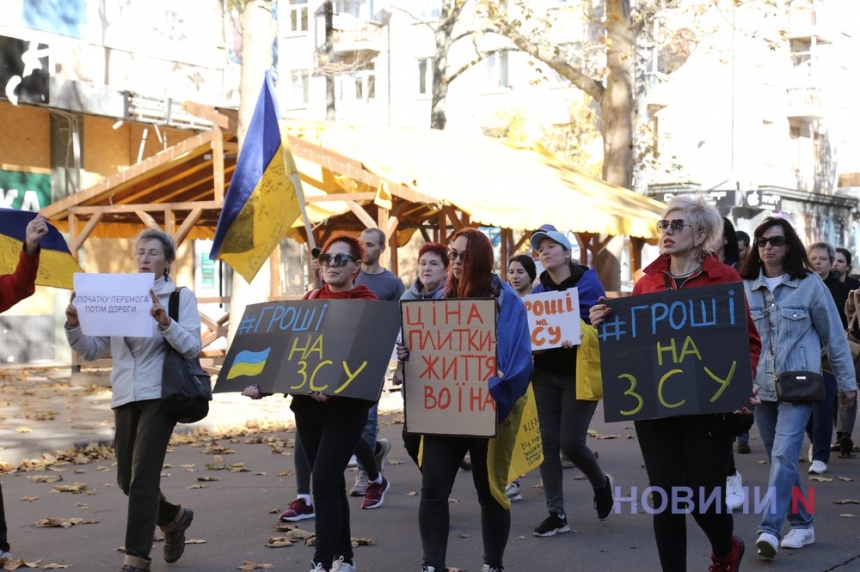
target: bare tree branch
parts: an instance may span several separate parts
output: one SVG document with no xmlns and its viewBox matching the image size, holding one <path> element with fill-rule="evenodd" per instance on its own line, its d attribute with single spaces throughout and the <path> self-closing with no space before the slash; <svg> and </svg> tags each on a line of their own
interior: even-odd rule
<svg viewBox="0 0 860 572">
<path fill-rule="evenodd" d="M 391 8 L 393 10 L 397 10 L 405 14 L 415 20 L 416 22 L 424 25 L 431 29 L 431 31 L 436 31 L 432 24 L 436 22 L 435 20 L 428 20 L 422 19 L 415 15 L 409 11 L 397 6 L 392 5 Z"/>
<path fill-rule="evenodd" d="M 503 51 L 508 51 L 503 49 L 497 49 L 486 52 L 478 53 L 475 58 L 464 64 L 452 74 L 448 75 L 445 79 L 448 83 L 452 82 L 465 72 L 493 54 Z"/>
</svg>

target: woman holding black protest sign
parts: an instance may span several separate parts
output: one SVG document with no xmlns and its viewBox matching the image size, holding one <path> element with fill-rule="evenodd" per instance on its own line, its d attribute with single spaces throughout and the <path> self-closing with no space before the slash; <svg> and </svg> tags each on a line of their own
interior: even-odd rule
<svg viewBox="0 0 860 572">
<path fill-rule="evenodd" d="M 125 561 L 121 572 L 139 572 L 150 568 L 153 531 L 157 525 L 165 534 L 163 557 L 169 563 L 176 562 L 184 552 L 186 530 L 191 524 L 194 515 L 191 510 L 169 502 L 160 491 L 160 478 L 166 452 L 176 421 L 166 410 L 161 400 L 162 372 L 166 341 L 185 358 L 196 358 L 201 350 L 200 319 L 196 298 L 189 288 L 180 288 L 178 318 L 174 320 L 168 315 L 169 299 L 178 289 L 170 277 L 170 271 L 177 254 L 172 237 L 158 229 L 147 229 L 140 234 L 135 243 L 135 253 L 138 272 L 155 274 L 152 292 L 152 337 L 96 337 L 82 334 L 74 301 L 75 293 L 66 311 L 66 336 L 72 348 L 86 361 L 112 356 L 111 384 L 112 388 L 111 406 L 115 416 L 115 449 L 117 460 L 119 486 L 129 498 L 125 540 Z"/>
<path fill-rule="evenodd" d="M 723 489 L 732 454 L 732 439 L 728 436 L 712 436 L 713 415 L 688 415 L 635 421 L 636 432 L 647 470 L 650 484 L 658 495 L 668 495 L 681 487 L 695 491 L 695 499 L 716 499 L 718 503 L 692 507 L 693 517 L 708 537 L 712 547 L 711 572 L 736 572 L 744 552 L 744 543 L 733 534 L 733 516 L 726 508 Z M 732 267 L 721 263 L 715 253 L 723 238 L 723 222 L 717 210 L 702 197 L 679 195 L 669 201 L 658 226 L 661 231 L 660 257 L 644 269 L 644 275 L 634 286 L 633 295 L 683 288 L 692 288 L 740 281 L 740 276 Z M 654 514 L 654 529 L 662 570 L 675 572 L 686 570 L 686 525 L 684 512 L 671 509 L 670 498 L 655 500 L 655 506 L 670 507 Z M 761 346 L 760 340 L 747 310 L 752 375 L 756 372 Z M 596 326 L 603 322 L 609 310 L 605 304 L 599 303 L 590 308 L 591 323 Z"/>
<path fill-rule="evenodd" d="M 471 454 L 472 476 L 481 509 L 483 548 L 483 572 L 499 572 L 503 570 L 503 557 L 510 529 L 509 503 L 504 490 L 505 483 L 492 483 L 488 467 L 489 438 L 436 435 L 425 435 L 423 439 L 422 486 L 419 510 L 419 525 L 423 549 L 423 571 L 428 572 L 444 572 L 446 568 L 447 545 L 449 529 L 449 498 L 462 458 L 467 451 Z M 514 289 L 493 273 L 494 257 L 491 241 L 476 228 L 464 228 L 455 233 L 448 254 L 450 261 L 447 282 L 439 298 L 495 298 L 498 313 L 497 334 L 497 374 L 488 380 L 489 389 L 495 403 L 498 423 L 505 420 L 519 398 L 525 394 L 532 372 L 531 344 L 525 308 Z M 402 361 L 408 360 L 409 348 L 398 344 L 398 358 Z"/>
<path fill-rule="evenodd" d="M 821 348 L 825 347 L 839 387 L 841 407 L 848 408 L 854 403 L 857 389 L 852 358 L 837 309 L 824 282 L 813 272 L 805 249 L 793 226 L 786 220 L 770 217 L 755 229 L 753 248 L 746 258 L 740 270 L 750 308 L 767 355 L 755 378 L 757 393 L 756 421 L 771 464 L 768 488 L 774 492 L 763 512 L 756 544 L 760 557 L 774 559 L 779 547 L 797 549 L 815 542 L 813 516 L 796 496 L 802 489 L 797 463 L 803 441 L 804 431 L 813 407 L 813 401 L 794 401 L 787 392 L 778 393 L 777 377 L 798 372 L 808 379 L 820 378 Z M 780 540 L 782 527 L 786 517 L 792 529 Z"/>
</svg>

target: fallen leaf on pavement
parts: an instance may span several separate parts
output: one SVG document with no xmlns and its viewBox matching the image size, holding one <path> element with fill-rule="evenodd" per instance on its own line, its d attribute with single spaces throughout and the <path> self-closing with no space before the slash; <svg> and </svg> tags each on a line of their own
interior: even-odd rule
<svg viewBox="0 0 860 572">
<path fill-rule="evenodd" d="M 39 499 L 39 497 L 34 497 L 25 496 L 20 500 L 25 501 L 32 502 Z"/>
<path fill-rule="evenodd" d="M 848 513 L 844 514 L 840 514 L 839 516 L 842 518 L 855 518 L 856 516 L 856 515 Z"/>
<path fill-rule="evenodd" d="M 206 544 L 207 542 L 206 540 L 202 539 L 186 539 L 184 544 Z"/>
<path fill-rule="evenodd" d="M 840 476 L 837 478 L 841 481 L 846 482 L 852 482 L 853 480 L 853 478 L 841 476 Z"/>
<path fill-rule="evenodd" d="M 354 548 L 361 546 L 374 546 L 376 543 L 374 539 L 368 538 L 352 538 L 351 543 Z"/>
<path fill-rule="evenodd" d="M 203 476 L 201 477 L 197 477 L 197 481 L 202 482 L 210 482 L 219 481 L 219 479 L 215 477 L 209 476 Z"/>
<path fill-rule="evenodd" d="M 820 482 L 831 482 L 834 480 L 831 478 L 829 478 L 821 476 L 816 475 L 814 476 L 809 477 L 809 480 Z"/>
<path fill-rule="evenodd" d="M 82 492 L 86 492 L 88 488 L 86 483 L 79 483 L 77 482 L 72 485 L 57 485 L 53 487 L 53 492 L 70 492 L 74 494 L 81 494 Z"/>
<path fill-rule="evenodd" d="M 237 568 L 238 570 L 247 571 L 262 569 L 271 569 L 275 566 L 271 564 L 263 564 L 250 561 L 244 561 L 242 565 Z"/>
<path fill-rule="evenodd" d="M 189 489 L 203 489 L 208 488 L 208 485 L 198 484 L 194 485 L 192 485 L 186 488 Z"/>
<path fill-rule="evenodd" d="M 269 537 L 265 545 L 265 546 L 269 548 L 274 548 L 287 547 L 292 545 L 292 541 L 285 537 Z"/>
<path fill-rule="evenodd" d="M 831 501 L 835 504 L 860 504 L 860 499 L 842 499 L 833 501 Z"/>
<path fill-rule="evenodd" d="M 456 536 L 459 538 L 466 539 L 471 537 L 471 535 L 466 533 L 461 533 Z"/>
<path fill-rule="evenodd" d="M 416 496 L 419 494 L 415 491 L 408 491 L 410 492 L 406 493 L 406 496 Z"/>
<path fill-rule="evenodd" d="M 32 433 L 32 430 L 26 427 L 22 426 L 15 428 L 15 431 L 19 433 Z"/>
<path fill-rule="evenodd" d="M 62 564 L 50 563 L 52 564 L 47 564 L 42 566 L 41 569 L 46 570 L 59 569 L 63 569 L 73 567 L 70 565 L 66 564 Z"/>
<path fill-rule="evenodd" d="M 31 563 L 25 562 L 23 559 L 9 560 L 7 558 L 3 564 L 3 570 L 16 570 L 20 568 L 37 568 L 38 564 L 41 560 L 36 561 Z"/>
<path fill-rule="evenodd" d="M 51 483 L 58 482 L 63 480 L 61 475 L 52 474 L 50 475 L 36 475 L 28 477 L 28 479 L 35 483 Z"/>
<path fill-rule="evenodd" d="M 33 526 L 44 527 L 67 528 L 81 524 L 93 524 L 101 522 L 96 520 L 85 520 L 81 518 L 69 518 L 67 519 L 50 517 L 37 521 Z"/>
</svg>

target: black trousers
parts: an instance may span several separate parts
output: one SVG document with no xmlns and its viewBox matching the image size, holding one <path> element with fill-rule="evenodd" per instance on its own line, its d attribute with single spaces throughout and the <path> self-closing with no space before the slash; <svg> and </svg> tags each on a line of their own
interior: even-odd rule
<svg viewBox="0 0 860 572">
<path fill-rule="evenodd" d="M 462 460 L 466 452 L 470 452 L 472 467 L 472 476 L 480 504 L 484 557 L 484 563 L 500 569 L 503 565 L 503 558 L 510 530 L 510 512 L 497 502 L 490 492 L 487 463 L 488 439 L 424 435 L 421 498 L 419 508 L 419 527 L 422 540 L 424 565 L 433 566 L 438 570 L 445 570 L 450 521 L 449 514 L 449 497 Z"/>
<path fill-rule="evenodd" d="M 167 448 L 175 423 L 165 412 L 159 400 L 148 400 L 128 403 L 114 409 L 116 430 L 115 439 L 118 473 L 118 484 L 128 498 L 128 509 L 125 540 L 126 555 L 149 560 L 156 525 L 161 526 L 173 522 L 181 506 L 170 503 L 160 491 L 160 479 Z"/>
<path fill-rule="evenodd" d="M 310 467 L 315 515 L 316 540 L 314 562 L 330 570 L 334 558 L 342 556 L 347 562 L 353 558 L 350 525 L 350 511 L 345 484 L 344 472 L 367 423 L 367 412 L 372 402 L 354 399 L 336 397 L 325 403 L 321 403 L 307 396 L 294 396 L 291 405 L 295 415 L 298 436 Z"/>
<path fill-rule="evenodd" d="M 634 422 L 638 439 L 645 463 L 650 485 L 655 488 L 654 507 L 663 507 L 663 495 L 670 495 L 665 501 L 665 508 L 653 515 L 653 526 L 663 572 L 682 572 L 686 570 L 686 516 L 681 510 L 673 510 L 672 496 L 673 489 L 680 492 L 681 488 L 692 489 L 694 506 L 692 516 L 711 542 L 713 554 L 724 556 L 732 551 L 733 518 L 725 504 L 725 483 L 732 455 L 732 441 L 730 437 L 714 438 L 707 433 L 706 416 L 695 415 L 638 421 Z M 716 501 L 709 504 L 705 511 L 700 511 L 699 498 L 712 499 Z"/>
</svg>

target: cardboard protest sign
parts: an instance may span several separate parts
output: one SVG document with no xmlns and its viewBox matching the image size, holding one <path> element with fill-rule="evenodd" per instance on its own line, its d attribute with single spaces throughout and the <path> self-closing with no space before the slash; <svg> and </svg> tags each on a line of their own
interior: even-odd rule
<svg viewBox="0 0 860 572">
<path fill-rule="evenodd" d="M 443 300 L 403 300 L 401 305 L 403 341 L 410 350 L 410 357 L 404 368 L 404 393 L 406 430 L 411 433 L 492 437 L 497 434 L 496 405 L 489 391 L 488 379 L 497 374 L 496 302 L 492 299 L 447 299 Z"/>
<path fill-rule="evenodd" d="M 523 405 L 522 414 L 518 419 L 517 432 L 510 466 L 506 483 L 512 482 L 522 475 L 540 466 L 544 459 L 537 407 L 533 387 L 529 384 Z M 499 427 L 501 432 L 504 427 Z"/>
<path fill-rule="evenodd" d="M 739 283 L 675 290 L 605 301 L 612 310 L 598 328 L 601 359 L 605 418 L 607 422 L 697 414 L 730 412 L 750 406 L 748 399 L 752 393 L 750 353 L 743 284 Z"/>
<path fill-rule="evenodd" d="M 581 333 L 580 324 L 580 311 L 577 287 L 562 291 L 553 291 L 527 295 L 522 298 L 527 312 L 533 351 L 561 347 L 564 341 L 568 341 L 574 345 L 579 345 Z"/>
<path fill-rule="evenodd" d="M 82 333 L 89 336 L 107 336 L 152 337 L 155 323 L 150 311 L 153 304 L 150 293 L 154 285 L 154 273 L 116 274 L 97 274 L 75 273 L 73 278 L 75 293 L 74 305 L 77 311 Z"/>
<path fill-rule="evenodd" d="M 245 387 L 256 384 L 263 393 L 284 393 L 305 395 L 314 390 L 324 394 L 377 401 L 380 396 L 391 353 L 399 328 L 398 306 L 396 302 L 352 300 L 302 300 L 265 303 L 247 306 L 214 388 L 214 392 L 241 392 Z"/>
</svg>

